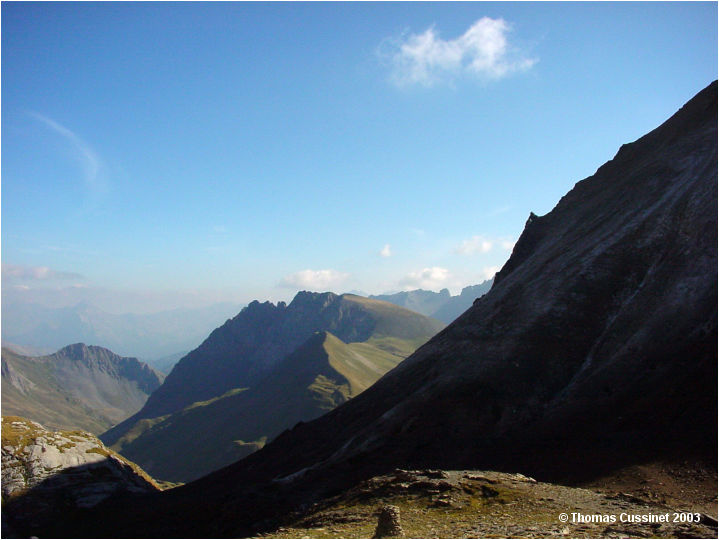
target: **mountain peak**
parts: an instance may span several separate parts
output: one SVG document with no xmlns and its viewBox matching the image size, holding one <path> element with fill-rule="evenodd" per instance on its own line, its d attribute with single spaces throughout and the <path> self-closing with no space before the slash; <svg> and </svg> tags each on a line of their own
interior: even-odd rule
<svg viewBox="0 0 719 540">
<path fill-rule="evenodd" d="M 88 346 L 84 343 L 75 343 L 64 347 L 57 351 L 56 354 L 66 356 L 72 358 L 79 359 L 83 359 L 87 357 L 89 353 Z"/>
<path fill-rule="evenodd" d="M 329 305 L 340 297 L 336 294 L 332 292 L 323 292 L 299 291 L 289 305 L 295 307 L 302 305 L 310 306 L 311 305 L 322 308 Z"/>
</svg>

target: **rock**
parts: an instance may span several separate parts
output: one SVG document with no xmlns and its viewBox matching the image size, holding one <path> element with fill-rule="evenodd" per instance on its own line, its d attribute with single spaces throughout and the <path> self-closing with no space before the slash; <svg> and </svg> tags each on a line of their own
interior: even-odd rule
<svg viewBox="0 0 719 540">
<path fill-rule="evenodd" d="M 400 521 L 400 511 L 397 506 L 389 505 L 385 505 L 380 510 L 377 527 L 375 531 L 374 538 L 402 537 L 404 533 Z"/>
<path fill-rule="evenodd" d="M 422 471 L 422 475 L 429 478 L 438 479 L 446 479 L 450 477 L 445 471 L 441 470 L 433 470 L 430 469 Z"/>
<path fill-rule="evenodd" d="M 92 507 L 114 494 L 123 492 L 141 494 L 155 492 L 160 488 L 150 477 L 135 465 L 108 449 L 92 434 L 80 431 L 48 431 L 39 424 L 16 417 L 2 417 L 2 485 L 3 515 L 13 529 L 28 537 L 32 531 L 28 528 L 42 520 L 51 519 L 55 512 L 62 513 L 69 510 Z"/>
</svg>

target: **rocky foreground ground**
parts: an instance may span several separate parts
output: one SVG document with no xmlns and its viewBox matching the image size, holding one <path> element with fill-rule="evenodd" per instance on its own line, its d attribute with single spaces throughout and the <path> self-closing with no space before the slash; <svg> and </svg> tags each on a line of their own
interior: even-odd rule
<svg viewBox="0 0 719 540">
<path fill-rule="evenodd" d="M 647 495 L 614 491 L 606 484 L 588 489 L 539 482 L 523 475 L 483 471 L 441 471 L 437 470 L 409 471 L 399 469 L 388 475 L 375 477 L 358 485 L 347 492 L 289 516 L 283 525 L 265 533 L 262 538 L 370 538 L 375 536 L 380 511 L 388 506 L 398 508 L 403 536 L 414 538 L 540 538 L 551 537 L 584 538 L 717 538 L 716 503 L 716 473 L 713 474 L 713 492 L 694 493 L 694 500 L 679 506 L 668 504 L 666 496 L 659 491 L 646 491 Z M 712 473 L 702 479 L 711 487 Z M 671 482 L 670 492 L 682 483 Z M 631 487 L 635 493 L 638 486 L 635 482 Z M 631 482 L 625 474 L 622 481 Z"/>
<path fill-rule="evenodd" d="M 23 418 L 2 416 L 2 466 L 3 538 L 21 536 L 56 515 L 92 507 L 111 496 L 120 493 L 144 494 L 157 491 L 162 488 L 137 466 L 107 448 L 92 434 L 82 431 L 53 431 L 45 429 L 41 424 Z"/>
</svg>

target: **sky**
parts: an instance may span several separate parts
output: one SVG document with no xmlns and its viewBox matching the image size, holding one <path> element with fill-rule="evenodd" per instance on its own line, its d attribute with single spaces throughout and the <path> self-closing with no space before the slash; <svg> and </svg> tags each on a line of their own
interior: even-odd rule
<svg viewBox="0 0 719 540">
<path fill-rule="evenodd" d="M 717 76 L 717 3 L 567 3 L 42 3 L 2 2 L 2 307 L 29 301 L 55 307 L 87 301 L 108 312 L 146 312 L 225 301 L 290 300 L 298 290 L 379 293 L 420 288 L 454 293 L 492 277 L 508 258 L 530 212 L 547 214 L 567 191 L 615 155 L 619 147 L 654 129 Z"/>
</svg>

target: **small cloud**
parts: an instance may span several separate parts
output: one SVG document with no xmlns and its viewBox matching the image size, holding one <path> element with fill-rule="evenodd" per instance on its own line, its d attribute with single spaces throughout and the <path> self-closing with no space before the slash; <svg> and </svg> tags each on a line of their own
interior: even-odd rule
<svg viewBox="0 0 719 540">
<path fill-rule="evenodd" d="M 60 280 L 71 280 L 84 279 L 84 277 L 78 273 L 57 271 L 45 266 L 34 267 L 18 265 L 2 264 L 2 278 L 14 281 L 37 281 Z"/>
<path fill-rule="evenodd" d="M 424 289 L 436 290 L 445 287 L 451 276 L 449 270 L 439 267 L 432 267 L 430 268 L 425 268 L 419 271 L 410 273 L 402 279 L 399 283 L 403 290 Z"/>
<path fill-rule="evenodd" d="M 330 269 L 322 270 L 316 270 L 306 269 L 287 276 L 281 280 L 279 285 L 282 287 L 298 289 L 307 289 L 317 291 L 322 291 L 339 288 L 349 277 L 349 274 Z"/>
<path fill-rule="evenodd" d="M 385 245 L 380 252 L 380 256 L 387 258 L 387 257 L 391 257 L 392 255 L 391 249 L 389 244 L 385 244 Z"/>
<path fill-rule="evenodd" d="M 493 249 L 493 242 L 481 236 L 476 235 L 467 240 L 463 241 L 456 249 L 455 252 L 461 255 L 470 255 L 487 253 Z"/>
<path fill-rule="evenodd" d="M 472 24 L 463 35 L 451 40 L 443 40 L 433 26 L 419 34 L 413 34 L 394 41 L 386 41 L 379 55 L 388 57 L 393 68 L 392 79 L 398 86 L 417 84 L 430 86 L 444 80 L 451 81 L 460 76 L 469 75 L 491 80 L 497 80 L 515 72 L 525 71 L 530 68 L 537 62 L 537 58 L 529 58 L 509 45 L 508 36 L 512 27 L 502 18 L 495 19 L 483 17 Z"/>
</svg>

